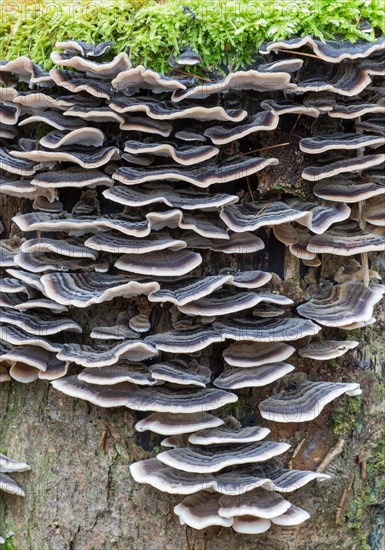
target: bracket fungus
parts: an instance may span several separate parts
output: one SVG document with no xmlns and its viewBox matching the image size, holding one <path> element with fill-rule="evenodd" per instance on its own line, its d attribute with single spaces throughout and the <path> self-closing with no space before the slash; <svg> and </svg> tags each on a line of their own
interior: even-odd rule
<svg viewBox="0 0 385 550">
<path fill-rule="evenodd" d="M 360 395 L 359 383 L 338 381 L 338 371 L 328 381 L 306 379 L 285 387 L 285 378 L 299 362 L 285 363 L 298 350 L 302 370 L 309 370 L 310 361 L 329 361 L 355 349 L 360 342 L 333 335 L 332 328 L 353 329 L 375 323 L 375 307 L 385 292 L 374 269 L 369 269 L 368 253 L 385 250 L 384 217 L 384 38 L 370 42 L 323 42 L 308 36 L 265 44 L 249 69 L 230 71 L 219 81 L 213 74 L 208 82 L 182 70 L 201 62 L 201 55 L 188 46 L 172 63 L 169 77 L 141 65 L 133 66 L 126 51 L 108 58 L 112 43 L 91 44 L 69 39 L 57 43 L 51 58 L 55 66 L 49 73 L 26 57 L 0 63 L 0 125 L 0 194 L 27 200 L 12 220 L 18 238 L 0 240 L 0 266 L 6 270 L 0 282 L 0 382 L 48 380 L 57 391 L 104 408 L 126 407 L 138 414 L 135 431 L 167 436 L 161 443 L 167 450 L 129 466 L 133 479 L 167 493 L 186 496 L 174 509 L 181 523 L 200 530 L 212 525 L 231 527 L 238 533 L 259 534 L 274 526 L 299 526 L 310 514 L 282 497 L 314 480 L 328 480 L 327 474 L 283 467 L 289 443 L 264 439 L 270 434 L 269 422 L 296 423 L 314 420 L 326 405 L 341 395 Z M 252 422 L 257 413 L 250 409 L 245 427 L 228 421 L 226 407 L 249 393 L 243 388 L 252 388 L 263 422 Z M 16 494 L 24 494 L 6 472 L 28 467 L 0 456 L 0 488 Z M 324 281 L 329 255 L 340 262 L 329 280 Z M 306 290 L 292 283 L 305 273 Z M 361 264 L 345 260 L 361 253 Z M 263 388 L 279 379 L 280 389 Z"/>
<path fill-rule="evenodd" d="M 30 466 L 23 462 L 18 462 L 15 460 L 9 458 L 3 454 L 0 454 L 0 491 L 3 491 L 7 493 L 24 497 L 25 495 L 23 490 L 12 477 L 7 474 L 12 473 L 23 472 L 31 470 Z"/>
</svg>

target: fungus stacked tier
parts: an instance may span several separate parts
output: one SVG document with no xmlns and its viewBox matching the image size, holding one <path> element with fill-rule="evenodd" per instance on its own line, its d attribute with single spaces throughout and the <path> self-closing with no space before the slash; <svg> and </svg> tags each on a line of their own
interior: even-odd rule
<svg viewBox="0 0 385 550">
<path fill-rule="evenodd" d="M 317 478 L 326 479 L 324 474 L 284 469 L 273 459 L 288 451 L 287 443 L 264 440 L 271 430 L 256 426 L 242 427 L 232 419 L 211 414 L 237 400 L 237 390 L 268 385 L 295 369 L 287 361 L 297 349 L 302 357 L 325 361 L 344 354 L 359 344 L 348 340 L 328 340 L 328 327 L 350 330 L 374 322 L 373 310 L 385 291 L 376 272 L 368 268 L 367 252 L 385 250 L 384 224 L 385 110 L 385 41 L 361 44 L 320 43 L 307 38 L 265 45 L 253 66 L 214 82 L 175 72 L 167 77 L 140 66 L 133 68 L 125 52 L 106 62 L 110 43 L 93 46 L 73 41 L 59 43 L 51 58 L 58 67 L 47 73 L 26 57 L 0 65 L 1 193 L 34 201 L 28 211 L 12 218 L 18 230 L 12 239 L 1 240 L 1 265 L 5 272 L 0 284 L 0 381 L 31 382 L 39 378 L 49 380 L 57 390 L 103 407 L 124 406 L 150 415 L 140 420 L 135 428 L 167 436 L 162 445 L 172 448 L 130 467 L 135 479 L 166 492 L 187 496 L 174 508 L 181 521 L 197 529 L 219 524 L 244 533 L 264 533 L 272 524 L 295 526 L 310 516 L 282 496 Z M 326 404 L 342 394 L 360 394 L 358 383 L 308 381 L 264 399 L 259 405 L 261 417 L 274 422 L 300 422 L 314 419 Z M 323 255 L 357 256 L 340 265 L 334 280 L 318 286 L 307 302 L 292 310 L 293 301 L 280 293 L 279 277 L 261 269 L 267 239 L 270 250 L 290 253 L 317 277 Z M 187 50 L 178 64 L 197 62 L 200 57 Z M 325 336 L 316 336 L 325 325 Z"/>
</svg>

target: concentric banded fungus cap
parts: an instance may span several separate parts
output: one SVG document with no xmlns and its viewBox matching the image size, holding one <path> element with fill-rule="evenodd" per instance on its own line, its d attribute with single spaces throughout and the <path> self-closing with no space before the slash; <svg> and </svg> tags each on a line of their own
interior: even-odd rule
<svg viewBox="0 0 385 550">
<path fill-rule="evenodd" d="M 265 99 L 260 104 L 261 108 L 274 114 L 280 116 L 286 114 L 301 114 L 313 117 L 318 118 L 320 113 L 317 108 L 299 103 L 285 99 L 281 100 L 277 99 Z"/>
<path fill-rule="evenodd" d="M 0 121 L 2 125 L 10 126 L 15 125 L 18 123 L 18 119 L 20 111 L 20 109 L 18 106 L 14 106 L 6 105 L 2 103 L 0 103 Z"/>
<path fill-rule="evenodd" d="M 300 525 L 305 521 L 310 518 L 310 515 L 304 510 L 292 504 L 290 508 L 283 514 L 273 518 L 271 518 L 271 522 L 277 525 L 285 526 L 289 526 Z"/>
<path fill-rule="evenodd" d="M 202 61 L 202 57 L 189 46 L 187 46 L 179 56 L 177 60 L 178 65 L 185 66 L 185 65 L 192 66 L 198 64 Z"/>
<path fill-rule="evenodd" d="M 187 142 L 203 142 L 207 141 L 205 137 L 197 132 L 189 130 L 182 130 L 175 133 L 175 137 L 180 140 Z"/>
<path fill-rule="evenodd" d="M 171 494 L 178 494 L 185 495 L 196 493 L 203 489 L 208 490 L 215 489 L 216 483 L 213 474 L 202 474 L 198 475 L 194 473 L 177 470 L 163 464 L 158 459 L 149 459 L 130 464 L 130 472 L 136 482 L 150 485 L 161 491 Z M 184 436 L 172 436 L 173 440 L 177 437 L 183 438 Z"/>
<path fill-rule="evenodd" d="M 57 357 L 62 360 L 75 363 L 85 367 L 94 368 L 113 365 L 118 362 L 122 356 L 132 361 L 140 361 L 154 357 L 157 353 L 155 349 L 144 341 L 138 340 L 127 340 L 119 343 L 112 347 L 108 347 L 99 345 L 90 346 L 71 343 L 67 343 L 63 344 Z"/>
<path fill-rule="evenodd" d="M 188 437 L 188 441 L 193 444 L 198 445 L 226 444 L 237 443 L 252 443 L 264 439 L 271 431 L 267 428 L 254 426 L 237 429 L 232 428 L 228 426 L 223 426 L 218 428 L 206 429 L 197 431 Z"/>
<path fill-rule="evenodd" d="M 4 308 L 9 308 L 13 309 L 20 305 L 24 302 L 25 298 L 22 294 L 4 294 L 0 295 L 0 306 Z"/>
<path fill-rule="evenodd" d="M 210 382 L 211 370 L 207 367 L 192 363 L 187 363 L 181 360 L 174 360 L 155 364 L 148 367 L 152 377 L 156 380 L 168 382 L 181 385 L 191 385 L 205 387 L 208 382 Z"/>
<path fill-rule="evenodd" d="M 69 96 L 65 97 L 55 97 L 39 92 L 19 92 L 16 98 L 14 98 L 13 103 L 21 106 L 26 110 L 24 111 L 35 113 L 42 110 L 49 109 L 63 111 L 71 107 L 77 101 Z"/>
<path fill-rule="evenodd" d="M 155 252 L 151 252 L 141 256 L 134 254 L 126 254 L 122 256 L 114 264 L 117 269 L 134 273 L 152 276 L 167 276 L 172 277 L 184 275 L 195 269 L 202 261 L 201 255 L 188 250 L 172 251 L 164 250 L 161 255 Z"/>
<path fill-rule="evenodd" d="M 99 386 L 107 386 L 128 382 L 139 385 L 152 385 L 156 384 L 156 381 L 152 379 L 147 366 L 142 363 L 134 363 L 126 360 L 122 360 L 110 367 L 90 368 L 86 368 L 78 375 L 78 379 L 87 383 Z"/>
<path fill-rule="evenodd" d="M 217 485 L 215 490 L 224 494 L 242 494 L 256 488 L 261 486 L 267 490 L 287 493 L 295 491 L 316 479 L 321 480 L 325 480 L 331 478 L 328 475 L 316 472 L 301 470 L 284 469 L 273 463 L 263 463 L 252 465 L 246 465 L 234 468 L 230 471 L 215 474 L 215 478 Z"/>
<path fill-rule="evenodd" d="M 117 170 L 113 176 L 117 180 L 128 185 L 134 185 L 150 181 L 173 180 L 183 181 L 194 185 L 200 188 L 207 188 L 211 185 L 216 184 L 222 184 L 238 180 L 254 174 L 268 166 L 278 164 L 278 160 L 273 158 L 246 157 L 240 160 L 236 158 L 218 165 L 216 164 L 207 164 L 203 172 L 201 168 L 175 167 L 174 165 L 151 168 L 142 168 L 122 167 Z"/>
<path fill-rule="evenodd" d="M 146 133 L 159 135 L 163 137 L 168 137 L 171 133 L 173 128 L 171 124 L 165 121 L 153 120 L 149 118 L 141 117 L 130 117 L 126 116 L 119 126 L 120 130 L 125 131 L 134 131 Z M 115 114 L 116 117 L 122 117 L 116 113 Z"/>
<path fill-rule="evenodd" d="M 203 529 L 215 525 L 226 527 L 231 527 L 234 517 L 226 518 L 219 516 L 218 512 L 220 507 L 218 495 L 205 492 L 185 497 L 182 502 L 174 507 L 174 512 L 179 518 L 181 525 L 185 524 L 195 529 Z"/>
<path fill-rule="evenodd" d="M 374 307 L 382 298 L 384 291 L 384 287 L 376 285 L 372 288 L 367 288 L 362 282 L 349 282 L 334 286 L 330 285 L 322 289 L 308 302 L 297 307 L 297 311 L 304 317 L 312 319 L 322 325 L 332 327 L 340 327 L 354 323 L 364 321 L 368 321 L 372 316 Z"/>
<path fill-rule="evenodd" d="M 45 213 L 29 213 L 16 216 L 12 220 L 24 231 L 66 231 L 73 235 L 82 235 L 86 232 L 95 232 L 104 229 L 109 229 L 116 230 L 131 236 L 147 236 L 151 230 L 151 226 L 148 220 L 134 221 L 130 218 L 120 217 L 102 217 L 98 218 L 93 216 L 66 217 L 62 218 L 53 216 Z"/>
<path fill-rule="evenodd" d="M 213 343 L 224 341 L 222 335 L 218 332 L 209 327 L 203 325 L 199 325 L 194 327 L 155 334 L 147 337 L 145 340 L 158 349 L 156 350 L 173 353 L 192 353 L 204 349 Z"/>
<path fill-rule="evenodd" d="M 39 273 L 50 271 L 58 271 L 82 270 L 86 269 L 93 270 L 97 272 L 104 272 L 108 271 L 108 262 L 103 259 L 97 262 L 92 262 L 87 258 L 79 258 L 63 257 L 57 254 L 29 252 L 25 252 L 15 255 L 14 259 L 15 265 L 32 272 Z"/>
<path fill-rule="evenodd" d="M 85 92 L 97 98 L 111 99 L 112 93 L 110 83 L 105 81 L 94 78 L 89 78 L 74 72 L 61 70 L 55 68 L 50 70 L 50 75 L 56 84 L 58 86 L 62 87 L 71 92 L 76 93 Z"/>
<path fill-rule="evenodd" d="M 42 371 L 45 371 L 50 360 L 54 357 L 52 353 L 48 351 L 38 347 L 28 346 L 17 346 L 6 353 L 1 356 L 1 360 L 12 363 L 22 363 L 26 365 L 30 366 Z"/>
<path fill-rule="evenodd" d="M 357 102 L 353 102 L 338 104 L 334 105 L 332 109 L 328 113 L 329 117 L 335 118 L 348 119 L 356 119 L 368 114 L 385 113 L 385 105 L 379 101 L 378 103 L 362 103 L 361 101 Z"/>
<path fill-rule="evenodd" d="M 41 150 L 23 151 L 10 151 L 15 163 L 24 163 L 32 164 L 28 161 L 33 161 L 42 163 L 61 162 L 70 162 L 78 165 L 86 169 L 93 169 L 98 168 L 106 164 L 111 160 L 120 158 L 120 151 L 117 147 L 111 146 L 93 150 L 92 152 L 64 151 L 45 151 Z M 21 175 L 33 175 L 37 169 L 32 170 L 27 170 L 27 174 L 25 169 Z M 17 173 L 22 173 L 18 171 Z"/>
<path fill-rule="evenodd" d="M 309 358 L 322 361 L 326 361 L 343 355 L 350 350 L 355 349 L 359 344 L 359 342 L 346 340 L 344 341 L 338 341 L 328 340 L 330 341 L 312 342 L 297 352 L 303 357 Z"/>
<path fill-rule="evenodd" d="M 226 254 L 250 254 L 261 250 L 265 248 L 265 245 L 261 238 L 251 233 L 247 232 L 240 234 L 234 233 L 230 234 L 228 240 L 218 239 L 213 240 L 202 237 L 191 232 L 186 232 L 181 236 L 186 242 L 189 248 L 200 249 L 207 249 Z"/>
<path fill-rule="evenodd" d="M 385 185 L 377 183 L 373 181 L 363 181 L 361 178 L 355 179 L 348 176 L 347 177 L 331 178 L 314 185 L 313 192 L 316 196 L 323 199 L 337 202 L 354 203 L 365 200 L 385 194 Z"/>
<path fill-rule="evenodd" d="M 233 280 L 232 283 L 228 283 L 238 288 L 243 288 L 252 289 L 259 288 L 263 286 L 270 281 L 272 277 L 271 273 L 258 270 L 248 271 L 237 271 L 225 268 L 219 273 L 232 273 Z M 233 235 L 230 236 L 230 242 L 232 239 Z"/>
<path fill-rule="evenodd" d="M 10 476 L 4 473 L 0 473 L 0 490 L 10 494 L 12 494 L 24 497 L 25 495 L 24 491 L 21 488 Z"/>
<path fill-rule="evenodd" d="M 211 83 L 205 84 L 191 88 L 185 91 L 178 91 L 173 93 L 172 101 L 177 102 L 187 99 L 204 99 L 213 94 L 224 93 L 233 90 L 249 90 L 260 91 L 284 90 L 290 81 L 290 75 L 284 72 L 266 73 L 260 72 L 253 70 L 247 71 L 240 71 L 229 74 L 224 80 Z"/>
<path fill-rule="evenodd" d="M 148 332 L 151 328 L 151 324 L 147 315 L 143 313 L 139 313 L 131 318 L 129 321 L 129 327 L 134 331 L 138 333 L 143 333 Z"/>
<path fill-rule="evenodd" d="M 17 279 L 4 277 L 4 278 L 0 279 L 0 292 L 7 294 L 18 293 L 23 292 L 27 294 L 28 294 L 28 289 L 26 285 L 22 283 L 20 283 Z"/>
<path fill-rule="evenodd" d="M 15 326 L 1 326 L 1 339 L 13 345 L 17 346 L 24 345 L 28 345 L 41 347 L 49 351 L 59 352 L 61 348 L 61 344 L 57 344 L 49 341 L 39 336 L 35 335 L 31 335 L 19 328 Z"/>
<path fill-rule="evenodd" d="M 225 206 L 220 214 L 221 218 L 230 229 L 236 232 L 255 231 L 260 228 L 266 226 L 273 226 L 294 221 L 304 220 L 304 224 L 309 217 L 309 212 L 304 212 L 291 208 L 287 204 L 277 201 L 272 202 L 253 204 L 231 205 Z"/>
<path fill-rule="evenodd" d="M 77 187 L 81 188 L 86 186 L 92 188 L 99 185 L 110 186 L 113 184 L 113 180 L 101 171 L 97 170 L 86 170 L 76 167 L 71 167 L 64 170 L 53 170 L 49 172 L 41 172 L 37 174 L 33 180 L 33 184 L 40 188 L 42 187 L 56 189 L 71 187 Z"/>
<path fill-rule="evenodd" d="M 77 55 L 88 58 L 100 57 L 110 50 L 113 45 L 113 41 L 107 41 L 96 44 L 87 43 L 83 41 L 77 40 L 68 40 L 56 42 L 55 47 L 60 49 L 64 49 L 66 54 Z"/>
<path fill-rule="evenodd" d="M 19 82 L 26 82 L 32 87 L 33 84 L 44 86 L 49 85 L 52 81 L 48 73 L 26 56 L 21 56 L 16 59 L 0 64 L 0 73 L 10 73 L 16 75 L 18 78 Z"/>
<path fill-rule="evenodd" d="M 148 484 L 161 491 L 173 494 L 193 494 L 201 490 L 214 491 L 227 495 L 240 495 L 259 487 L 263 488 L 269 491 L 276 491 L 286 493 L 294 491 L 315 479 L 324 480 L 331 477 L 317 472 L 298 470 L 287 470 L 268 464 L 245 465 L 236 467 L 224 472 L 199 474 L 178 470 L 165 465 L 156 459 L 149 459 L 135 463 L 129 467 L 136 482 Z M 187 434 L 179 437 L 184 438 Z"/>
<path fill-rule="evenodd" d="M 302 212 L 307 213 L 307 218 L 298 218 L 298 223 L 305 226 L 315 233 L 318 234 L 324 233 L 332 224 L 346 220 L 349 216 L 351 212 L 349 207 L 345 204 L 336 202 L 337 203 L 327 203 L 321 204 L 304 201 L 296 198 L 288 199 L 288 206 L 293 209 Z"/>
<path fill-rule="evenodd" d="M 154 71 L 149 69 L 145 69 L 141 64 L 136 67 L 122 72 L 112 81 L 112 86 L 118 91 L 124 91 L 126 95 L 131 95 L 142 89 L 148 89 L 155 93 L 160 93 L 177 90 L 185 90 L 186 86 L 178 80 L 173 78 L 169 78 Z"/>
<path fill-rule="evenodd" d="M 236 395 L 220 390 L 213 389 L 175 390 L 158 386 L 150 388 L 137 387 L 129 383 L 122 383 L 104 387 L 95 385 L 79 380 L 77 376 L 72 376 L 51 382 L 57 390 L 71 396 L 80 398 L 102 407 L 109 407 L 124 406 L 139 411 L 177 412 L 175 413 L 199 412 L 203 410 L 213 410 L 237 400 Z"/>
<path fill-rule="evenodd" d="M 232 283 L 232 275 L 217 275 L 201 278 L 183 278 L 177 281 L 169 282 L 166 284 L 162 284 L 162 289 L 149 294 L 148 298 L 150 302 L 170 302 L 176 305 L 181 306 L 199 299 L 210 294 L 227 283 Z"/>
<path fill-rule="evenodd" d="M 369 155 L 336 161 L 326 165 L 318 166 L 312 166 L 305 168 L 302 174 L 302 178 L 309 181 L 319 181 L 323 179 L 336 176 L 340 174 L 358 172 L 381 164 L 385 162 L 385 155 L 381 154 Z"/>
<path fill-rule="evenodd" d="M 40 280 L 40 276 L 36 274 L 31 273 L 18 269 L 7 269 L 8 274 L 14 278 L 21 281 L 25 284 L 26 287 L 30 287 L 37 290 L 43 294 L 44 294 L 44 289 L 43 285 Z"/>
<path fill-rule="evenodd" d="M 310 382 L 305 382 L 296 388 L 291 390 L 286 390 L 274 395 L 263 401 L 259 405 L 260 412 L 262 417 L 274 422 L 303 422 L 313 420 L 320 414 L 326 405 L 336 398 L 345 393 L 348 395 L 358 395 L 360 391 L 360 386 L 356 383 Z"/>
<path fill-rule="evenodd" d="M 80 274 L 68 273 L 56 273 L 44 275 L 41 279 L 46 295 L 58 303 L 65 305 L 71 305 L 82 308 L 87 307 L 93 304 L 109 301 L 118 296 L 129 297 L 140 294 L 147 294 L 158 291 L 160 287 L 158 283 L 154 282 L 142 282 L 130 281 L 126 277 L 107 274 L 89 272 Z"/>
<path fill-rule="evenodd" d="M 3 125 L 0 121 L 0 138 L 3 139 L 8 140 L 12 140 L 16 139 L 18 135 L 18 131 L 17 128 L 11 126 Z"/>
<path fill-rule="evenodd" d="M 179 250 L 186 247 L 186 242 L 172 239 L 170 235 L 154 235 L 154 239 L 132 238 L 117 235 L 113 233 L 106 232 L 91 237 L 84 242 L 85 246 L 95 250 L 108 252 L 112 253 L 143 254 L 169 249 L 174 250 Z"/>
<path fill-rule="evenodd" d="M 228 518 L 236 516 L 252 515 L 261 518 L 267 519 L 275 517 L 284 513 L 290 508 L 291 504 L 280 495 L 261 488 L 257 488 L 240 495 L 230 496 L 224 495 L 219 498 L 220 508 L 218 512 L 220 516 Z"/>
<path fill-rule="evenodd" d="M 0 240 L 0 267 L 11 267 L 16 266 L 15 259 L 14 259 L 18 252 L 18 243 L 4 240 Z"/>
<path fill-rule="evenodd" d="M 30 124 L 42 122 L 58 130 L 70 130 L 84 127 L 84 123 L 80 120 L 66 118 L 63 114 L 53 110 L 45 110 L 47 111 L 36 112 L 32 115 L 20 121 L 18 125 L 20 127 Z"/>
<path fill-rule="evenodd" d="M 83 246 L 82 241 L 73 239 L 64 240 L 44 238 L 40 238 L 36 239 L 31 239 L 23 242 L 20 248 L 20 252 L 52 252 L 57 254 L 74 258 L 86 258 L 96 260 L 98 256 L 97 252 L 90 250 L 87 246 Z"/>
<path fill-rule="evenodd" d="M 310 252 L 317 253 L 325 253 L 343 256 L 352 256 L 363 252 L 380 251 L 385 250 L 385 236 L 372 232 L 368 229 L 362 230 L 356 222 L 350 222 L 345 224 L 340 224 L 328 230 L 322 235 L 315 235 L 310 239 L 307 247 Z"/>
<path fill-rule="evenodd" d="M 328 135 L 326 136 L 320 135 L 308 138 L 301 139 L 299 146 L 301 151 L 308 154 L 320 154 L 332 150 L 354 150 L 366 147 L 377 147 L 385 143 L 385 138 L 380 136 L 349 133 L 340 133 L 342 134 Z"/>
<path fill-rule="evenodd" d="M 6 323 L 23 329 L 30 334 L 39 335 L 49 335 L 56 334 L 63 331 L 71 331 L 81 333 L 83 328 L 71 319 L 59 318 L 43 314 L 39 314 L 39 316 L 9 310 L 4 308 L 0 308 L 0 323 Z"/>
<path fill-rule="evenodd" d="M 274 363 L 287 360 L 295 352 L 295 348 L 282 342 L 266 343 L 261 344 L 258 342 L 235 342 L 229 345 L 223 352 L 223 359 L 230 365 L 237 367 L 256 367 L 270 363 Z"/>
<path fill-rule="evenodd" d="M 225 389 L 239 389 L 249 387 L 259 387 L 267 385 L 281 378 L 295 369 L 292 365 L 285 363 L 271 363 L 266 365 L 254 367 L 250 367 L 246 369 L 234 367 L 226 367 L 220 375 L 214 380 L 213 384 L 218 387 Z"/>
<path fill-rule="evenodd" d="M 213 323 L 212 328 L 224 339 L 242 340 L 256 342 L 278 342 L 295 340 L 303 337 L 317 334 L 321 330 L 319 326 L 311 322 L 298 318 L 283 318 L 279 319 L 260 319 L 251 321 L 244 319 L 229 320 Z"/>
<path fill-rule="evenodd" d="M 385 50 L 384 38 L 381 38 L 373 43 L 362 41 L 355 43 L 348 41 L 323 41 L 315 39 L 308 35 L 300 38 L 294 38 L 278 41 L 269 42 L 261 47 L 260 53 L 265 54 L 273 52 L 278 52 L 283 49 L 288 50 L 297 50 L 303 47 L 310 47 L 319 58 L 330 63 L 339 63 L 345 59 L 355 60 L 365 58 L 376 52 Z"/>
<path fill-rule="evenodd" d="M 183 306 L 178 306 L 178 309 L 183 313 L 188 315 L 217 316 L 230 314 L 248 309 L 262 302 L 284 305 L 292 305 L 293 301 L 283 296 L 265 292 L 256 293 L 252 292 L 226 293 L 222 292 L 218 295 L 212 295 L 195 301 Z"/>
<path fill-rule="evenodd" d="M 63 66 L 73 68 L 86 73 L 87 76 L 108 80 L 116 77 L 121 72 L 131 68 L 131 63 L 127 54 L 128 53 L 123 52 L 117 55 L 112 61 L 101 63 L 83 58 L 77 55 L 69 57 L 68 55 L 57 52 L 51 52 L 51 58 L 54 64 Z"/>
<path fill-rule="evenodd" d="M 9 458 L 3 454 L 0 454 L 0 473 L 24 472 L 31 470 L 30 466 L 23 462 L 19 462 L 15 460 Z"/>
<path fill-rule="evenodd" d="M 120 124 L 125 124 L 125 117 L 111 110 L 110 107 L 100 106 L 102 107 L 93 107 L 80 105 L 76 105 L 71 107 L 64 112 L 64 117 L 76 117 L 75 119 L 78 124 L 81 123 L 81 126 L 85 126 L 83 120 L 90 120 L 93 122 L 117 122 Z M 71 119 L 68 119 L 70 124 L 72 124 Z"/>
<path fill-rule="evenodd" d="M 216 225 L 210 220 L 210 213 L 205 213 L 197 214 L 185 213 L 180 210 L 170 210 L 163 212 L 151 212 L 146 215 L 148 223 L 147 233 L 148 233 L 152 230 L 157 231 L 166 227 L 173 228 L 177 227 L 184 229 L 191 230 L 204 237 L 211 239 L 224 239 L 229 240 L 230 238 L 226 230 L 220 223 Z"/>
<path fill-rule="evenodd" d="M 205 122 L 211 121 L 232 122 L 241 122 L 247 115 L 247 111 L 240 109 L 234 109 L 226 110 L 221 106 L 217 105 L 213 107 L 197 106 L 180 107 L 170 102 L 160 102 L 154 98 L 144 97 L 117 97 L 108 106 L 119 114 L 143 112 L 150 118 L 157 120 L 165 120 L 192 119 Z M 189 141 L 197 141 L 196 138 Z"/>
<path fill-rule="evenodd" d="M 270 131 L 275 129 L 278 125 L 279 121 L 279 117 L 271 112 L 263 111 L 245 119 L 242 123 L 237 125 L 231 124 L 225 124 L 211 127 L 204 132 L 204 136 L 208 138 L 216 145 L 224 145 L 241 139 L 251 134 L 263 131 Z"/>
<path fill-rule="evenodd" d="M 368 70 L 363 69 L 358 63 L 345 63 L 334 66 L 330 65 L 318 70 L 318 76 L 311 75 L 307 80 L 296 83 L 289 84 L 286 90 L 290 93 L 303 94 L 307 92 L 329 92 L 340 95 L 350 97 L 356 96 L 369 86 L 372 80 Z"/>
<path fill-rule="evenodd" d="M 216 210 L 227 204 L 235 203 L 239 201 L 239 196 L 218 193 L 208 196 L 206 192 L 199 193 L 196 189 L 189 190 L 185 189 L 177 190 L 171 186 L 166 184 L 161 185 L 149 183 L 137 187 L 115 186 L 110 189 L 103 192 L 104 197 L 118 203 L 133 207 L 140 207 L 156 203 L 162 203 L 174 208 L 180 208 L 184 210 L 194 210 L 198 211 L 205 210 Z"/>
<path fill-rule="evenodd" d="M 186 166 L 198 164 L 211 159 L 219 153 L 219 149 L 218 148 L 207 145 L 194 146 L 188 145 L 178 147 L 169 143 L 144 143 L 140 141 L 130 140 L 125 142 L 125 146 L 124 151 L 132 155 L 145 154 L 155 155 L 170 157 L 178 164 Z"/>
<path fill-rule="evenodd" d="M 158 454 L 157 459 L 164 464 L 186 472 L 203 473 L 209 473 L 216 472 L 230 466 L 264 461 L 276 456 L 282 454 L 288 450 L 290 446 L 286 443 L 266 442 L 256 442 L 258 443 L 242 444 L 211 448 L 210 446 L 206 447 L 195 447 L 175 448 Z"/>
<path fill-rule="evenodd" d="M 234 517 L 234 519 L 232 527 L 235 532 L 243 534 L 261 534 L 269 530 L 272 522 L 268 519 L 264 519 L 257 517 L 244 515 L 240 516 Z"/>
<path fill-rule="evenodd" d="M 36 163 L 20 158 L 15 158 L 15 156 L 8 153 L 4 148 L 0 148 L 0 166 L 1 170 L 22 176 L 33 176 L 39 167 Z M 21 153 L 22 156 L 25 153 Z"/>
<path fill-rule="evenodd" d="M 64 208 L 62 202 L 58 200 L 54 200 L 53 202 L 49 202 L 48 198 L 40 195 L 35 198 L 32 207 L 35 210 L 41 210 L 39 211 L 58 213 L 62 212 Z"/>
<path fill-rule="evenodd" d="M 40 145 L 48 149 L 57 149 L 65 146 L 78 145 L 92 147 L 101 147 L 105 140 L 105 136 L 100 129 L 83 127 L 78 129 L 63 132 L 58 130 L 51 131 L 38 141 Z"/>
<path fill-rule="evenodd" d="M 218 427 L 224 424 L 223 420 L 212 415 L 204 411 L 204 412 L 179 414 L 171 413 L 154 413 L 136 423 L 135 428 L 138 432 L 149 431 L 168 436 L 194 432 L 198 430 Z"/>
</svg>

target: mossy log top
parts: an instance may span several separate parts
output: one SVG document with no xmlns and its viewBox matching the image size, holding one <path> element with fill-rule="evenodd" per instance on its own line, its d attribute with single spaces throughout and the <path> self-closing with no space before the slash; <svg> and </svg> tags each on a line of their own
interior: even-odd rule
<svg viewBox="0 0 385 550">
<path fill-rule="evenodd" d="M 383 3 L 376 0 L 370 1 L 342 0 L 334 2 L 330 0 L 162 0 L 85 0 L 52 2 L 48 0 L 2 0 L 0 16 L 0 47 L 1 57 L 8 60 L 27 54 L 36 62 L 50 68 L 52 64 L 49 54 L 55 41 L 71 38 L 93 43 L 110 40 L 115 43 L 110 56 L 122 51 L 130 52 L 134 64 L 141 63 L 159 71 L 168 71 L 168 57 L 172 54 L 177 55 L 184 46 L 192 46 L 203 57 L 203 63 L 199 66 L 210 71 L 227 70 L 228 65 L 235 69 L 253 63 L 262 42 L 309 34 L 319 39 L 371 40 L 385 32 L 385 14 Z"/>
</svg>

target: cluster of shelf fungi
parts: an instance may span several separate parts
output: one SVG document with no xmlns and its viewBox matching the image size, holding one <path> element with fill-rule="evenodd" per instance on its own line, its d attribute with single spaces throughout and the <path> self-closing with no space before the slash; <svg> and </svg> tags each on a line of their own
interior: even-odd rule
<svg viewBox="0 0 385 550">
<path fill-rule="evenodd" d="M 162 435 L 165 449 L 154 458 L 130 465 L 135 480 L 184 498 L 174 509 L 181 522 L 199 530 L 217 524 L 242 533 L 264 533 L 272 525 L 299 525 L 310 515 L 290 502 L 285 496 L 315 479 L 327 479 L 326 474 L 284 468 L 274 459 L 289 450 L 288 443 L 265 440 L 271 430 L 258 426 L 242 426 L 232 417 L 221 418 L 212 412 L 238 400 L 236 390 L 269 385 L 295 369 L 287 360 L 296 352 L 305 359 L 325 361 L 341 356 L 359 344 L 349 339 L 349 330 L 374 323 L 373 310 L 385 291 L 376 272 L 369 269 L 368 252 L 385 251 L 385 123 L 385 39 L 372 43 L 322 43 L 307 37 L 264 45 L 252 66 L 219 79 L 193 77 L 189 72 L 200 56 L 187 47 L 167 77 L 140 66 L 133 68 L 125 52 L 106 62 L 111 43 L 92 45 L 70 40 L 59 44 L 51 57 L 57 67 L 47 72 L 25 57 L 0 64 L 0 132 L 1 194 L 32 200 L 27 212 L 14 216 L 14 237 L 0 241 L 3 275 L 0 284 L 0 382 L 48 380 L 56 390 L 103 407 L 127 407 L 142 414 L 135 429 Z M 309 381 L 270 396 L 259 403 L 260 417 L 273 422 L 301 422 L 313 420 L 329 402 L 343 394 L 353 396 L 361 393 L 358 383 Z M 307 302 L 294 309 L 292 300 L 279 293 L 279 276 L 259 269 L 267 239 L 283 265 L 284 247 L 316 278 L 325 255 L 346 256 L 334 278 L 319 285 Z M 1 456 L 1 472 L 25 471 L 29 467 Z M 22 490 L 6 473 L 1 473 L 1 489 L 22 495 Z M 116 299 L 109 309 L 105 325 L 98 325 L 100 304 Z M 222 362 L 213 368 L 210 345 L 221 343 Z M 328 330 L 343 335 L 338 339 L 327 339 Z"/>
</svg>

